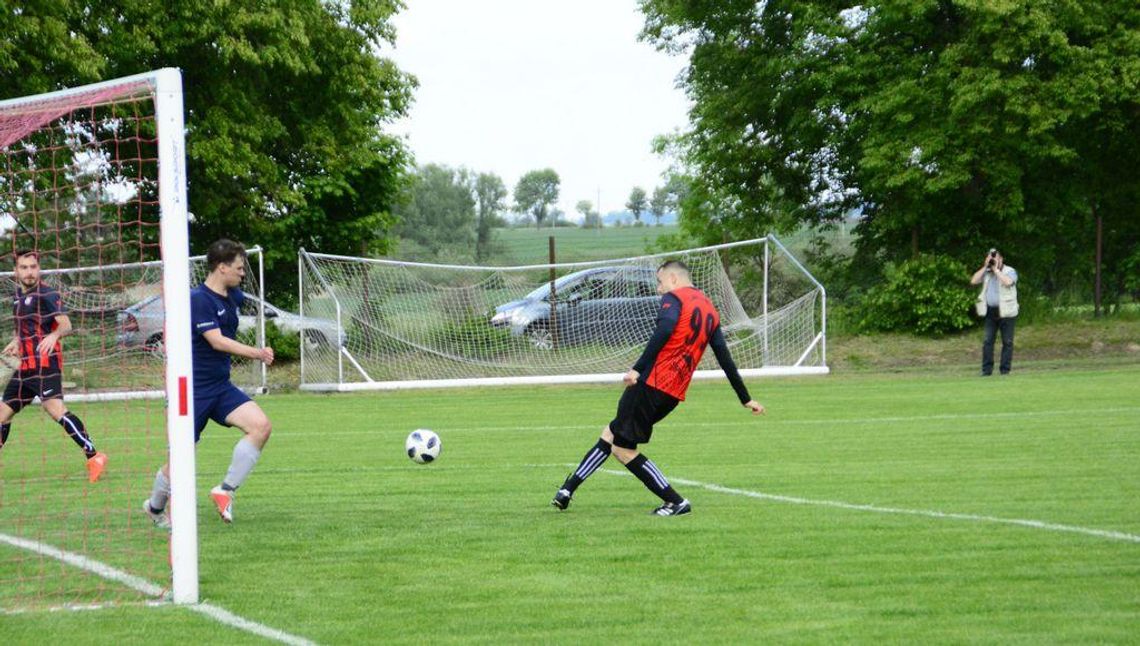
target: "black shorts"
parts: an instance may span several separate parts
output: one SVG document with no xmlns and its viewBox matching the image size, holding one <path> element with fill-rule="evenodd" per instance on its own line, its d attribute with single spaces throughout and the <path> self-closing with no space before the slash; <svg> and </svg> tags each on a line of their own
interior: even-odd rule
<svg viewBox="0 0 1140 646">
<path fill-rule="evenodd" d="M 678 404 L 679 400 L 661 391 L 638 382 L 635 385 L 627 387 L 619 401 L 616 416 L 610 423 L 609 427 L 614 436 L 614 445 L 624 448 L 636 449 L 638 444 L 649 443 L 654 424 L 667 416 Z"/>
<path fill-rule="evenodd" d="M 30 403 L 35 397 L 39 397 L 42 401 L 49 399 L 62 398 L 63 394 L 61 373 L 57 370 L 31 370 L 27 371 L 19 371 L 13 374 L 4 392 L 3 402 L 17 412 Z"/>
</svg>

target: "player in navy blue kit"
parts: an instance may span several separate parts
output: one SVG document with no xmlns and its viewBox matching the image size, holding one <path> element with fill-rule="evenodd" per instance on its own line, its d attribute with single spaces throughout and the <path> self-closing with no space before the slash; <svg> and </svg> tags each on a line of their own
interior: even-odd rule
<svg viewBox="0 0 1140 646">
<path fill-rule="evenodd" d="M 718 362 L 726 374 L 742 405 L 756 414 L 765 413 L 764 407 L 752 399 L 734 363 L 720 328 L 719 313 L 705 294 L 693 286 L 688 266 L 679 261 L 667 261 L 657 271 L 657 290 L 662 298 L 655 329 L 641 356 L 623 378 L 626 388 L 619 402 L 616 416 L 604 430 L 595 446 L 588 451 L 575 471 L 569 475 L 550 503 L 559 510 L 566 510 L 577 487 L 603 464 L 611 453 L 652 492 L 664 501 L 653 513 L 660 516 L 672 516 L 690 513 L 692 504 L 676 492 L 655 464 L 638 450 L 638 445 L 649 442 L 654 425 L 668 415 L 684 398 L 693 374 L 707 346 L 711 345 Z"/>
<path fill-rule="evenodd" d="M 20 358 L 18 370 L 12 376 L 5 390 L 0 408 L 0 449 L 8 441 L 12 418 L 36 397 L 40 398 L 43 409 L 59 424 L 85 454 L 89 481 L 93 483 L 101 477 L 108 459 L 106 454 L 97 451 L 80 418 L 66 408 L 63 402 L 61 339 L 72 333 L 72 326 L 58 291 L 42 283 L 38 251 L 20 249 L 15 256 L 17 287 L 13 302 L 16 332 L 13 340 L 4 348 L 3 354 Z"/>
<path fill-rule="evenodd" d="M 241 356 L 271 365 L 275 357 L 272 348 L 256 348 L 236 341 L 240 308 L 245 297 L 239 287 L 245 274 L 246 252 L 241 244 L 222 238 L 211 244 L 206 253 L 208 276 L 203 284 L 190 291 L 194 390 L 195 442 L 199 440 L 203 429 L 210 419 L 224 426 L 237 427 L 244 435 L 235 446 L 230 466 L 222 483 L 211 490 L 210 495 L 223 522 L 232 523 L 234 493 L 252 471 L 271 433 L 271 423 L 261 408 L 230 381 L 231 355 Z M 168 465 L 164 465 L 156 474 L 151 496 L 144 504 L 144 510 L 158 526 L 169 527 L 165 512 L 170 490 Z"/>
</svg>

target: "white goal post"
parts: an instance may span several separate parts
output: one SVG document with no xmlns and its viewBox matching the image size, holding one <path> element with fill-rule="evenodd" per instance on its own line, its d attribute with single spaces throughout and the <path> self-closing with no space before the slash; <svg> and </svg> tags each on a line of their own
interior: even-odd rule
<svg viewBox="0 0 1140 646">
<path fill-rule="evenodd" d="M 130 602 L 153 598 L 155 589 L 170 589 L 175 603 L 195 603 L 199 599 L 189 306 L 190 272 L 182 81 L 179 69 L 165 69 L 39 95 L 0 101 L 0 234 L 6 259 L 22 248 L 37 251 L 45 283 L 58 288 L 76 329 L 63 343 L 64 400 L 83 418 L 94 442 L 110 456 L 106 471 L 97 482 L 75 479 L 76 448 L 37 428 L 45 417 L 29 411 L 16 418 L 16 428 L 0 457 L 6 495 L 0 509 L 0 544 L 0 561 L 0 607 L 55 607 L 96 602 Z M 120 316 L 146 271 L 164 311 L 161 358 L 144 367 L 116 343 Z M 155 470 L 170 458 L 173 533 L 156 532 L 142 516 L 140 491 L 153 481 Z M 55 567 L 44 567 L 45 555 L 70 554 Z M 150 399 L 154 383 L 165 401 Z M 50 510 L 69 509 L 66 517 Z"/>
<path fill-rule="evenodd" d="M 325 321 L 343 332 L 341 343 L 301 349 L 301 389 L 315 391 L 346 391 L 490 385 L 608 382 L 619 380 L 639 356 L 653 328 L 660 297 L 654 291 L 656 268 L 667 259 L 680 259 L 690 266 L 696 286 L 707 294 L 720 311 L 722 328 L 741 373 L 745 377 L 826 374 L 826 291 L 778 239 L 771 235 L 758 239 L 638 257 L 599 261 L 508 267 L 448 265 L 361 258 L 300 251 L 298 268 L 301 316 Z M 724 377 L 709 352 L 693 376 L 698 379 Z"/>
</svg>

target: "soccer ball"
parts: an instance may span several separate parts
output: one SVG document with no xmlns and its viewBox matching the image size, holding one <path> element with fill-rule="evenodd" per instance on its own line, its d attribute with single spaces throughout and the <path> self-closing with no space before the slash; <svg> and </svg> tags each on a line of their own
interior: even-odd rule
<svg viewBox="0 0 1140 646">
<path fill-rule="evenodd" d="M 406 440 L 406 449 L 408 457 L 416 463 L 424 464 L 434 461 L 439 455 L 441 451 L 441 441 L 438 435 L 431 430 L 423 429 L 418 429 L 409 434 Z"/>
</svg>

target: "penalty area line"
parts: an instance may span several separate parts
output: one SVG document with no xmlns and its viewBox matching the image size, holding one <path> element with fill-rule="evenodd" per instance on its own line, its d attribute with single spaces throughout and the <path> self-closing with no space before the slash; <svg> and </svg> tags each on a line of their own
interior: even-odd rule
<svg viewBox="0 0 1140 646">
<path fill-rule="evenodd" d="M 161 586 L 80 554 L 66 551 L 40 542 L 0 533 L 0 543 L 52 558 L 120 584 L 150 597 L 161 597 L 165 591 Z M 241 617 L 222 608 L 208 603 L 176 605 L 174 607 L 187 609 L 206 616 L 220 623 L 272 640 L 294 646 L 316 646 L 313 642 Z M 156 605 L 169 605 L 166 601 Z"/>
<path fill-rule="evenodd" d="M 1140 543 L 1140 535 L 1110 530 L 1106 530 L 1054 523 L 1030 519 L 1005 518 L 991 516 L 930 510 L 884 507 L 875 505 L 850 503 L 839 501 L 812 499 L 759 492 L 680 478 L 670 478 L 671 481 L 683 485 L 702 488 L 714 492 L 784 503 L 828 507 L 853 511 L 887 514 L 916 516 L 937 519 L 1011 525 L 1054 532 L 1074 533 L 1112 540 L 1136 543 Z M 629 473 L 610 469 L 600 469 L 600 471 L 617 476 L 629 476 Z M 571 468 L 577 465 L 567 465 Z"/>
</svg>

